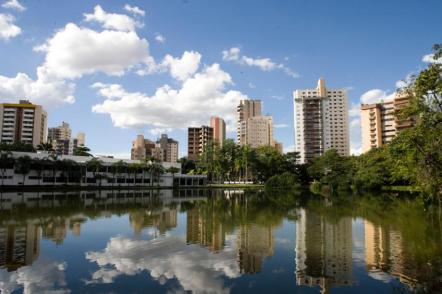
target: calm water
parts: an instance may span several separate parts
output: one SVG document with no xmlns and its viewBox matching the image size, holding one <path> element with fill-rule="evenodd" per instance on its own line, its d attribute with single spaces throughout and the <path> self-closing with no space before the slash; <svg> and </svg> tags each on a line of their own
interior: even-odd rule
<svg viewBox="0 0 442 294">
<path fill-rule="evenodd" d="M 297 198 L 284 193 L 268 195 L 251 191 L 204 190 L 178 191 L 146 191 L 99 191 L 59 193 L 52 192 L 0 193 L 0 293 L 37 293 L 55 291 L 59 293 L 246 293 L 375 293 L 442 292 L 442 213 L 440 207 L 425 207 L 418 201 L 389 199 L 381 202 L 372 196 L 356 197 L 344 196 L 333 201 L 325 201 L 312 196 Z"/>
</svg>

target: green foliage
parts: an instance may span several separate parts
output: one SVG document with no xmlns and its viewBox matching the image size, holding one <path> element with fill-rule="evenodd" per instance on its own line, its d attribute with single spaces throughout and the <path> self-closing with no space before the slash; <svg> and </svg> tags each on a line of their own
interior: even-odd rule
<svg viewBox="0 0 442 294">
<path fill-rule="evenodd" d="M 354 169 L 353 158 L 340 156 L 334 148 L 325 152 L 323 156 L 318 157 L 313 160 L 311 164 L 308 168 L 308 172 L 310 176 L 314 179 L 319 181 L 320 183 L 329 185 L 332 190 L 337 189 L 345 189 L 349 188 L 352 183 Z"/>
<path fill-rule="evenodd" d="M 74 148 L 73 154 L 76 156 L 92 156 L 89 152 L 91 151 L 88 147 L 84 146 L 78 146 Z"/>
<path fill-rule="evenodd" d="M 283 189 L 288 190 L 293 189 L 297 189 L 301 188 L 301 186 L 297 177 L 295 174 L 289 172 L 285 172 L 279 175 L 275 175 L 269 178 L 266 183 L 265 186 L 266 189 Z"/>
<path fill-rule="evenodd" d="M 32 144 L 26 144 L 21 142 L 17 142 L 12 144 L 4 143 L 0 143 L 0 151 L 8 151 L 27 152 L 35 152 L 35 149 Z"/>
</svg>

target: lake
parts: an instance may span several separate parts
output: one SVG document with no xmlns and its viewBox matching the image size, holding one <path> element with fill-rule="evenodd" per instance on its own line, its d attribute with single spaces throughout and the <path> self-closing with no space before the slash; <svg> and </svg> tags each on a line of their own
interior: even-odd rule
<svg viewBox="0 0 442 294">
<path fill-rule="evenodd" d="M 442 293 L 442 208 L 437 205 L 424 205 L 422 201 L 409 199 L 393 194 L 379 194 L 359 196 L 341 195 L 331 200 L 308 194 L 299 196 L 286 192 L 267 193 L 251 190 L 161 190 L 45 192 L 0 192 L 0 293 L 40 293 L 44 292 L 69 293 L 362 293 Z"/>
</svg>

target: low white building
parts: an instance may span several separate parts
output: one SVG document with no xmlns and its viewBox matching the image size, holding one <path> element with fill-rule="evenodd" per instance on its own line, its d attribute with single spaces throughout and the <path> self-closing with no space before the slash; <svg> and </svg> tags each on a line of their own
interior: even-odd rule
<svg viewBox="0 0 442 294">
<path fill-rule="evenodd" d="M 21 170 L 18 163 L 19 158 L 27 156 L 32 159 L 42 159 L 52 160 L 50 154 L 46 152 L 36 153 L 12 152 L 12 156 L 14 160 L 12 164 L 0 170 L 0 186 L 72 186 L 115 187 L 132 187 L 136 186 L 155 187 L 190 187 L 205 186 L 207 182 L 207 177 L 203 175 L 189 175 L 181 174 L 181 163 L 162 162 L 161 164 L 167 172 L 159 174 L 145 169 L 134 170 L 130 168 L 131 164 L 137 164 L 142 163 L 138 160 L 117 159 L 108 157 L 94 157 L 63 155 L 56 158 L 61 165 L 52 164 L 45 167 L 31 162 L 28 168 Z M 92 170 L 86 164 L 94 158 L 100 160 L 100 168 Z M 64 160 L 70 160 L 75 162 L 80 165 L 71 169 L 69 166 L 63 166 Z M 123 162 L 128 166 L 119 169 L 115 168 L 116 162 Z M 167 171 L 170 167 L 174 167 L 180 172 L 173 174 Z"/>
</svg>

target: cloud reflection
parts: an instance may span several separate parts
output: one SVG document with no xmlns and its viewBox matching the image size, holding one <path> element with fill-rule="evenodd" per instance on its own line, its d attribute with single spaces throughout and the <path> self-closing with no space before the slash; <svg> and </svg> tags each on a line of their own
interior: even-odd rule
<svg viewBox="0 0 442 294">
<path fill-rule="evenodd" d="M 105 249 L 100 252 L 86 252 L 86 257 L 89 261 L 97 263 L 100 267 L 98 271 L 92 274 L 92 280 L 86 283 L 109 283 L 119 275 L 135 275 L 145 270 L 149 272 L 151 277 L 163 285 L 171 279 L 177 279 L 184 290 L 196 293 L 229 293 L 229 288 L 224 286 L 223 277 L 234 278 L 240 276 L 240 270 L 236 260 L 236 252 L 232 246 L 226 246 L 226 249 L 215 254 L 202 247 L 195 245 L 187 245 L 184 240 L 176 237 L 163 237 L 153 240 L 137 240 L 125 237 L 116 237 L 110 239 Z"/>
</svg>

